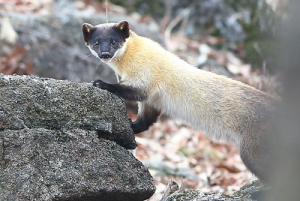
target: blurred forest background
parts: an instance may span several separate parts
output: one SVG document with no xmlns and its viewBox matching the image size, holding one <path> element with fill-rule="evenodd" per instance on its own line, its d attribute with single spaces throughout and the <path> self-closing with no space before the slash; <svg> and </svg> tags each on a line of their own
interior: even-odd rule
<svg viewBox="0 0 300 201">
<path fill-rule="evenodd" d="M 239 80 L 275 96 L 281 91 L 281 84 L 278 78 L 280 73 L 275 67 L 274 51 L 279 47 L 276 40 L 279 23 L 287 18 L 286 9 L 288 2 L 281 0 L 124 0 L 108 0 L 108 22 L 117 22 L 121 20 L 128 20 L 132 29 L 141 35 L 152 38 L 169 50 L 196 67 Z M 106 22 L 105 13 L 105 1 L 81 0 L 0 0 L 0 73 L 9 74 L 23 74 L 60 79 L 66 79 L 78 82 L 89 82 L 99 78 L 111 83 L 116 82 L 114 74 L 110 69 L 90 54 L 82 39 L 81 26 L 85 21 L 94 25 Z M 243 184 L 255 178 L 245 167 L 241 161 L 236 147 L 219 143 L 214 143 L 204 137 L 203 133 L 191 129 L 178 120 L 173 120 L 163 116 L 150 130 L 137 136 L 138 147 L 136 153 L 138 159 L 148 166 L 157 186 L 157 192 L 150 200 L 159 200 L 168 183 L 171 178 L 182 183 L 187 188 L 218 192 L 232 193 L 239 189 Z M 133 106 L 127 113 L 132 119 L 136 118 L 135 110 Z"/>
</svg>

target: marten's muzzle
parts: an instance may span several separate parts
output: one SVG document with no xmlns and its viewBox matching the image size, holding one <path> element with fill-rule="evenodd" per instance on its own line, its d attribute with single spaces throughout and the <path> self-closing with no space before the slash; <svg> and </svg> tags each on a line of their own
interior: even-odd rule
<svg viewBox="0 0 300 201">
<path fill-rule="evenodd" d="M 101 59 L 106 59 L 111 58 L 111 56 L 109 52 L 102 52 L 100 56 Z"/>
</svg>

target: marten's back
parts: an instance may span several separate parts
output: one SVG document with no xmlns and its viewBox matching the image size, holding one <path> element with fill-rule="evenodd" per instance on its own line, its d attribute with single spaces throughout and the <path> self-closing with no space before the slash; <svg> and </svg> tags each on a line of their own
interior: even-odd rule
<svg viewBox="0 0 300 201">
<path fill-rule="evenodd" d="M 248 132 L 250 128 L 254 131 L 259 124 L 263 123 L 269 114 L 269 97 L 261 91 L 240 82 L 212 73 L 195 68 L 189 64 L 163 48 L 157 43 L 149 39 L 138 36 L 132 32 L 131 37 L 127 42 L 126 50 L 122 58 L 122 66 L 126 79 L 135 80 L 134 83 L 142 83 L 147 85 L 149 98 L 147 102 L 159 110 L 170 115 L 184 120 L 195 128 L 200 130 L 204 130 L 209 135 L 215 138 L 230 141 L 238 144 L 241 133 Z"/>
</svg>

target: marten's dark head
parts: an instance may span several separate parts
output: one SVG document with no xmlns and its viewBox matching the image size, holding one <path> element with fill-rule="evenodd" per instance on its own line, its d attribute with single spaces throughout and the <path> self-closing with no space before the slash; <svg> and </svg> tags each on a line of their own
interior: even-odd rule
<svg viewBox="0 0 300 201">
<path fill-rule="evenodd" d="M 92 53 L 94 55 L 100 59 L 101 61 L 106 62 L 110 61 L 112 58 L 118 54 L 120 54 L 126 40 L 129 36 L 129 25 L 127 21 L 122 21 L 118 23 L 110 23 L 102 24 L 95 26 L 85 23 L 82 26 L 82 30 L 85 43 Z"/>
</svg>

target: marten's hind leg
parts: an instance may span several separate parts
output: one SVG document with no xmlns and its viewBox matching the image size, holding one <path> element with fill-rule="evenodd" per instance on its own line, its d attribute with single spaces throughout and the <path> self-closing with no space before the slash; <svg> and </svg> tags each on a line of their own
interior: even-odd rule
<svg viewBox="0 0 300 201">
<path fill-rule="evenodd" d="M 267 181 L 267 174 L 271 167 L 270 155 L 268 154 L 269 150 L 265 147 L 267 146 L 264 142 L 263 137 L 259 137 L 251 135 L 245 135 L 250 138 L 243 138 L 240 147 L 240 152 L 241 158 L 244 163 L 249 170 L 262 181 Z"/>
</svg>

